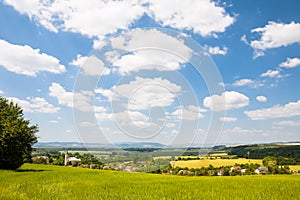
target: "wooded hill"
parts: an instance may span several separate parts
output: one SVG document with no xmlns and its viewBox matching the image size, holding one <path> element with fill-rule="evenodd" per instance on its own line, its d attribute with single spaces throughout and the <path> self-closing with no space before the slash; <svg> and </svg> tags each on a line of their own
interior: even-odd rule
<svg viewBox="0 0 300 200">
<path fill-rule="evenodd" d="M 280 157 L 287 158 L 294 164 L 300 164 L 300 145 L 283 145 L 279 144 L 275 145 L 271 144 L 257 144 L 253 145 L 245 145 L 233 147 L 218 147 L 219 149 L 221 148 L 229 153 L 227 154 L 230 155 L 237 155 L 238 157 L 245 158 L 259 159 L 263 159 L 264 157 L 271 156 L 279 158 Z"/>
</svg>

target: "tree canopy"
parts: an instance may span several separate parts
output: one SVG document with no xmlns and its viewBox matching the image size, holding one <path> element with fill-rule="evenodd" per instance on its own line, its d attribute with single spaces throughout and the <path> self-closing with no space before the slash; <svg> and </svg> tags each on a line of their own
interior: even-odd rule
<svg viewBox="0 0 300 200">
<path fill-rule="evenodd" d="M 0 96 L 0 168 L 5 169 L 16 169 L 20 167 L 24 163 L 24 159 L 30 157 L 32 149 L 32 145 L 37 142 L 37 138 L 35 134 L 38 132 L 38 125 L 30 125 L 30 121 L 25 119 L 24 118 L 23 112 L 22 108 L 15 104 Z"/>
</svg>

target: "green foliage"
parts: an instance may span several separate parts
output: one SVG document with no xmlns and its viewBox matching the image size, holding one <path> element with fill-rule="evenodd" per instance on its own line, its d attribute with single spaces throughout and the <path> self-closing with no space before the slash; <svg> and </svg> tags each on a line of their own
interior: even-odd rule
<svg viewBox="0 0 300 200">
<path fill-rule="evenodd" d="M 276 145 L 275 146 L 267 145 L 261 146 L 263 145 L 243 145 L 245 146 L 240 146 L 228 148 L 227 150 L 229 155 L 236 155 L 243 158 L 248 158 L 248 154 L 247 154 L 249 151 L 250 158 L 253 159 L 262 159 L 265 157 L 270 156 L 280 158 L 281 163 L 278 165 L 288 165 L 292 163 L 295 164 L 300 164 L 300 145 L 288 145 L 284 146 Z"/>
<path fill-rule="evenodd" d="M 13 103 L 2 97 L 0 97 L 0 168 L 5 169 L 16 169 L 20 167 L 23 163 L 26 158 L 30 157 L 32 149 L 32 145 L 37 142 L 37 138 L 34 134 L 38 132 L 38 127 L 35 125 L 30 125 L 29 121 L 24 119 L 22 109 L 17 105 Z"/>
<path fill-rule="evenodd" d="M 267 176 L 247 176 L 225 177 L 199 177 L 177 176 L 162 175 L 141 173 L 129 173 L 107 170 L 96 170 L 48 165 L 39 165 L 25 164 L 17 171 L 0 170 L 0 199 L 30 200 L 57 199 L 68 199 L 73 200 L 80 199 L 120 199 L 124 200 L 129 199 L 158 200 L 203 199 L 225 199 L 235 200 L 270 199 L 275 200 L 288 199 L 292 200 L 300 199 L 300 176 L 289 176 L 285 175 Z"/>
<path fill-rule="evenodd" d="M 268 157 L 264 157 L 263 160 L 263 165 L 266 166 L 272 166 L 273 167 L 277 165 L 276 157 L 272 156 L 266 156 Z"/>
</svg>

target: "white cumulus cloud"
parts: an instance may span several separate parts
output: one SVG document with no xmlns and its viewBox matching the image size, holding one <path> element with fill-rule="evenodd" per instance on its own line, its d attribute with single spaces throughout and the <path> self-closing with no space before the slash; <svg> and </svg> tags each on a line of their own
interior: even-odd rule
<svg viewBox="0 0 300 200">
<path fill-rule="evenodd" d="M 9 97 L 8 99 L 19 105 L 25 111 L 23 112 L 38 113 L 55 113 L 59 111 L 59 109 L 60 108 L 56 107 L 48 102 L 43 98 L 39 97 L 29 97 L 25 100 L 22 100 L 18 98 L 14 97 Z"/>
<path fill-rule="evenodd" d="M 175 119 L 182 120 L 197 120 L 202 118 L 205 116 L 202 113 L 206 112 L 206 110 L 197 106 L 191 105 L 185 107 L 183 106 L 181 106 L 173 112 L 172 111 L 171 116 L 175 118 Z"/>
<path fill-rule="evenodd" d="M 50 87 L 49 88 L 49 95 L 56 98 L 57 99 L 59 104 L 62 105 L 73 108 L 83 111 L 88 112 L 105 112 L 106 108 L 99 106 L 93 106 L 92 103 L 92 99 L 93 93 L 89 91 L 73 92 L 69 92 L 64 89 L 59 83 L 52 83 Z"/>
<path fill-rule="evenodd" d="M 263 96 L 257 96 L 256 99 L 258 102 L 266 102 L 267 101 L 267 97 Z"/>
<path fill-rule="evenodd" d="M 193 51 L 187 46 L 185 44 L 183 40 L 173 37 L 158 30 L 152 29 L 146 30 L 139 29 L 125 34 L 115 38 L 111 38 L 112 48 L 128 51 L 132 53 L 123 55 L 117 60 L 113 63 L 121 74 L 127 74 L 133 71 L 138 72 L 136 71 L 147 69 L 147 70 L 170 71 L 176 70 L 180 69 L 182 64 L 186 63 L 190 58 Z"/>
<path fill-rule="evenodd" d="M 235 128 L 228 129 L 223 131 L 224 134 L 248 134 L 253 132 L 252 130 L 244 129 L 240 127 L 233 127 Z"/>
<path fill-rule="evenodd" d="M 261 36 L 260 40 L 257 40 L 251 41 L 250 45 L 255 49 L 265 50 L 271 48 L 275 48 L 283 46 L 287 46 L 294 43 L 299 43 L 300 41 L 300 24 L 292 21 L 290 24 L 278 23 L 270 21 L 265 27 L 263 27 L 257 28 L 252 30 L 251 33 L 255 32 L 261 34 Z"/>
<path fill-rule="evenodd" d="M 94 55 L 88 57 L 86 56 L 77 55 L 77 56 L 76 60 L 71 61 L 69 64 L 74 66 L 81 67 L 85 75 L 97 76 L 102 75 L 107 75 L 110 73 L 110 69 L 106 68 L 103 62 L 95 56 L 92 56 Z"/>
<path fill-rule="evenodd" d="M 70 107 L 74 106 L 73 105 L 73 94 L 72 92 L 68 92 L 58 83 L 52 83 L 50 87 L 49 88 L 50 93 L 49 94 L 50 96 L 58 98 L 57 99 L 59 104 L 64 105 Z"/>
<path fill-rule="evenodd" d="M 9 43 L 4 40 L 0 40 L 0 66 L 2 66 L 9 71 L 19 74 L 30 76 L 36 76 L 40 72 L 48 72 L 58 74 L 62 73 L 66 71 L 64 66 L 60 64 L 58 59 L 45 53 L 41 53 L 39 49 L 34 49 L 27 45 L 21 46 L 23 45 L 17 45 Z"/>
<path fill-rule="evenodd" d="M 114 98 L 113 97 L 114 94 L 112 90 L 100 88 L 96 88 L 98 89 L 95 89 L 95 93 L 98 94 L 99 94 L 106 98 L 110 101 Z"/>
<path fill-rule="evenodd" d="M 80 0 L 64 1 L 66 0 L 56 0 L 52 1 L 44 0 L 34 0 L 25 2 L 17 0 L 4 0 L 4 4 L 11 6 L 20 13 L 29 16 L 29 18 L 53 32 L 64 31 L 74 32 L 91 37 L 103 38 L 104 35 L 116 33 L 119 29 L 126 30 L 136 20 L 140 19 L 145 14 L 146 14 L 162 25 L 165 26 L 170 26 L 177 29 L 184 29 L 191 30 L 198 34 L 205 36 L 213 35 L 224 32 L 226 28 L 234 23 L 235 17 L 228 14 L 224 8 L 209 0 L 204 0 L 200 1 L 194 0 L 187 0 L 183 1 L 177 0 L 166 0 L 162 1 L 156 0 L 134 0 L 106 1 L 90 0 L 87 2 Z"/>
<path fill-rule="evenodd" d="M 300 100 L 296 101 L 298 102 L 290 102 L 284 105 L 276 105 L 272 107 L 268 108 L 259 109 L 255 110 L 247 111 L 243 112 L 252 120 L 261 120 L 275 118 L 283 118 L 287 117 L 300 116 Z"/>
<path fill-rule="evenodd" d="M 292 68 L 296 67 L 300 65 L 300 58 L 286 58 L 288 59 L 284 62 L 280 63 L 279 67 L 280 66 L 281 67 L 288 68 Z"/>
<path fill-rule="evenodd" d="M 291 23 L 287 24 L 270 21 L 268 24 L 263 27 L 256 28 L 250 31 L 253 33 L 257 33 L 261 36 L 258 40 L 254 40 L 250 42 L 250 46 L 254 49 L 254 57 L 258 57 L 264 55 L 263 51 L 268 49 L 281 47 L 290 45 L 295 43 L 299 43 L 300 41 L 300 23 L 297 23 L 293 21 Z M 243 38 L 245 42 L 245 37 L 243 37 Z"/>
<path fill-rule="evenodd" d="M 268 70 L 260 75 L 262 77 L 268 77 L 272 78 L 276 77 L 280 75 L 280 70 L 276 69 L 278 70 Z"/>
<path fill-rule="evenodd" d="M 300 126 L 300 121 L 298 120 L 299 121 L 290 120 L 287 120 L 283 121 L 273 122 L 273 125 L 279 127 L 296 127 Z"/>
<path fill-rule="evenodd" d="M 250 86 L 254 84 L 255 82 L 253 80 L 249 79 L 242 79 L 235 81 L 233 84 L 233 86 L 245 86 L 250 85 Z"/>
<path fill-rule="evenodd" d="M 216 3 L 209 0 L 204 0 L 200 1 L 196 0 L 187 0 L 183 1 L 179 0 L 150 0 L 145 2 L 149 3 L 149 13 L 155 20 L 159 22 L 164 26 L 169 26 L 180 29 L 185 29 L 190 30 L 203 36 L 207 36 L 212 35 L 216 33 L 225 32 L 226 28 L 234 23 L 235 18 L 231 16 L 226 12 L 224 8 L 216 5 Z"/>
<path fill-rule="evenodd" d="M 126 84 L 119 85 L 114 88 L 114 92 L 116 95 L 116 97 L 122 97 L 128 99 L 128 109 L 139 110 L 145 110 L 151 107 L 162 107 L 169 106 L 173 103 L 176 96 L 181 90 L 181 87 L 173 83 L 166 79 L 158 78 L 153 78 L 155 79 L 147 78 L 137 77 L 132 81 L 130 83 Z"/>
<path fill-rule="evenodd" d="M 26 2 L 15 0 L 5 0 L 4 3 L 13 6 L 19 13 L 28 15 L 33 20 L 40 24 L 51 31 L 56 32 L 60 30 L 74 32 L 91 37 L 102 37 L 107 34 L 114 33 L 119 29 L 127 29 L 133 21 L 141 17 L 141 15 L 145 12 L 145 8 L 138 4 L 138 1 L 134 0 L 122 1 L 107 1 L 89 0 L 88 2 L 80 0 L 74 0 L 70 1 L 60 0 L 51 1 L 45 0 L 35 0 Z"/>
<path fill-rule="evenodd" d="M 205 47 L 211 56 L 212 55 L 226 55 L 228 50 L 228 48 L 226 47 L 222 47 L 222 48 L 218 46 L 212 47 L 210 46 L 211 47 L 206 46 L 208 47 Z"/>
<path fill-rule="evenodd" d="M 142 70 L 148 70 L 169 71 L 173 71 L 178 70 L 181 68 L 181 64 L 186 63 L 186 61 L 180 57 L 180 56 L 168 53 L 169 52 L 154 50 L 145 50 L 143 51 L 139 51 L 135 52 L 132 54 L 122 56 L 122 57 L 114 62 L 114 65 L 118 67 L 121 74 L 127 74 L 132 71 L 136 72 Z"/>
<path fill-rule="evenodd" d="M 223 95 L 214 95 L 207 97 L 204 98 L 203 103 L 204 106 L 209 108 L 214 111 L 219 111 L 228 110 L 232 109 L 245 107 L 249 105 L 249 98 L 243 94 L 240 93 L 235 91 L 227 91 L 223 93 L 221 94 Z"/>
</svg>

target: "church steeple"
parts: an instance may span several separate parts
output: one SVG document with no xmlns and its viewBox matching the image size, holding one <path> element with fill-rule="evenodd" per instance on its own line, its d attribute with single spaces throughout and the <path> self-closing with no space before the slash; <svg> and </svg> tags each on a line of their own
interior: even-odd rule
<svg viewBox="0 0 300 200">
<path fill-rule="evenodd" d="M 65 156 L 64 165 L 67 166 L 69 161 L 68 154 L 68 148 L 65 154 Z"/>
</svg>

